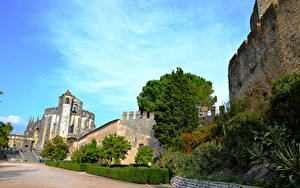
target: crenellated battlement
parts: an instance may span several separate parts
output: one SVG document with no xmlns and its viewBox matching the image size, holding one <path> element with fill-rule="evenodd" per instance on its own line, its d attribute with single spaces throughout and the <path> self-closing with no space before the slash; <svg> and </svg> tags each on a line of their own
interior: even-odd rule
<svg viewBox="0 0 300 188">
<path fill-rule="evenodd" d="M 142 114 L 141 111 L 136 111 L 135 114 L 135 118 L 134 115 L 134 111 L 130 111 L 129 113 L 127 112 L 123 112 L 122 116 L 122 120 L 133 120 L 133 119 L 142 120 L 140 119 L 147 120 L 154 120 L 154 112 L 145 112 L 145 110 Z M 127 115 L 128 115 L 128 119 L 127 119 Z"/>
<path fill-rule="evenodd" d="M 255 23 L 255 24 L 248 35 L 246 40 L 243 41 L 243 42 L 238 49 L 236 54 L 234 54 L 234 55 L 230 61 L 229 66 L 234 62 L 239 55 L 247 51 L 247 50 L 251 44 L 257 42 L 257 39 L 262 39 L 263 37 L 263 31 L 267 30 L 274 21 L 275 19 L 276 21 L 277 13 L 278 1 L 274 1 L 270 2 L 265 0 L 266 3 L 270 3 L 264 12 L 260 19 L 260 22 Z"/>
<path fill-rule="evenodd" d="M 254 7 L 253 13 L 251 17 L 251 31 L 248 35 L 246 40 L 239 47 L 236 54 L 234 54 L 229 63 L 228 72 L 229 81 L 230 99 L 238 97 L 241 98 L 248 96 L 261 97 L 269 94 L 272 82 L 273 81 L 286 74 L 300 71 L 300 54 L 299 50 L 300 30 L 300 0 L 257 0 Z M 256 14 L 257 19 L 253 19 Z"/>
</svg>

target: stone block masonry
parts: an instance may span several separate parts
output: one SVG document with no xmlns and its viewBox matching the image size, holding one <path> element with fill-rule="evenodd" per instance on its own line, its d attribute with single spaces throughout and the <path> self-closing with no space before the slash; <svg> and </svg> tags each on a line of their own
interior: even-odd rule
<svg viewBox="0 0 300 188">
<path fill-rule="evenodd" d="M 272 83 L 284 75 L 296 72 L 300 72 L 300 0 L 279 0 L 277 1 L 272 1 L 269 6 L 256 24 L 252 29 L 247 38 L 239 48 L 237 52 L 230 61 L 228 70 L 229 86 L 230 99 L 247 97 L 264 98 L 270 94 Z"/>
<path fill-rule="evenodd" d="M 178 176 L 174 176 L 171 180 L 170 182 L 173 187 L 178 188 L 198 188 L 202 187 L 207 188 L 257 188 L 259 187 L 243 185 L 231 183 L 222 182 L 208 181 L 199 180 L 193 179 L 183 178 Z"/>
</svg>

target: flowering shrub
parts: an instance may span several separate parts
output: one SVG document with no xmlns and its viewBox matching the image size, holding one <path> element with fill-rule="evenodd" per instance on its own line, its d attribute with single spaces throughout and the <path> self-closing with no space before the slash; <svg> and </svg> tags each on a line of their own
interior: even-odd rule
<svg viewBox="0 0 300 188">
<path fill-rule="evenodd" d="M 215 128 L 218 125 L 214 123 L 199 128 L 195 131 L 191 133 L 186 133 L 180 136 L 182 137 L 179 138 L 183 139 L 183 141 L 185 145 L 185 149 L 187 153 L 189 153 L 201 144 L 212 140 L 211 130 Z"/>
<path fill-rule="evenodd" d="M 188 154 L 189 153 L 175 152 L 166 152 L 159 161 L 158 161 L 153 165 L 156 167 L 168 168 L 172 173 L 173 175 L 177 175 L 182 177 L 191 178 L 197 178 L 197 176 L 206 175 L 211 173 L 220 165 L 222 160 L 220 159 L 221 153 L 221 149 L 219 145 L 216 145 L 216 142 L 208 142 L 204 143 L 197 147 L 195 149 L 192 153 Z"/>
</svg>

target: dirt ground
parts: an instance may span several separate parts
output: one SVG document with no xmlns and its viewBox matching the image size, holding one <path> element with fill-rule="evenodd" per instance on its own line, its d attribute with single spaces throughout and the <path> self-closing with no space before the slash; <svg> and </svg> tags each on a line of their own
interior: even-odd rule
<svg viewBox="0 0 300 188">
<path fill-rule="evenodd" d="M 84 172 L 78 172 L 52 167 L 46 166 L 43 164 L 19 163 L 12 163 L 1 161 L 0 164 L 0 188 L 93 188 L 157 188 L 170 188 L 170 185 L 148 185 L 138 184 L 116 180 L 98 176 L 91 175 Z"/>
</svg>

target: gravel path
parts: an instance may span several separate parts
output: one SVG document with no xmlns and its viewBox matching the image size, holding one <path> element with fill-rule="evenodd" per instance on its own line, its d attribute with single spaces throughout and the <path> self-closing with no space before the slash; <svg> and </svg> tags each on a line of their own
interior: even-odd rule
<svg viewBox="0 0 300 188">
<path fill-rule="evenodd" d="M 84 172 L 78 172 L 52 167 L 46 166 L 43 164 L 19 163 L 9 163 L 4 161 L 0 163 L 0 188 L 65 188 L 166 188 L 170 188 L 170 185 L 148 185 L 138 184 L 116 180 L 98 176 L 91 175 Z"/>
</svg>

